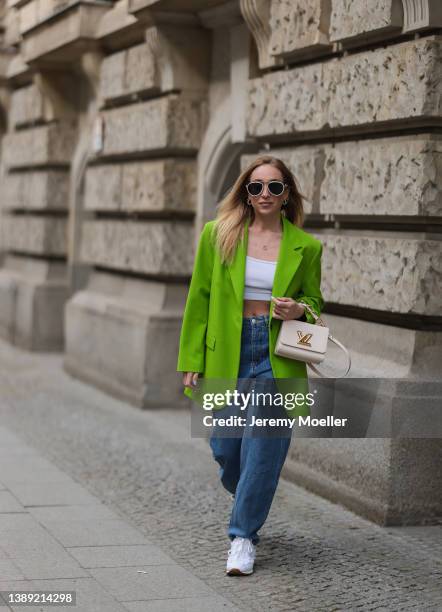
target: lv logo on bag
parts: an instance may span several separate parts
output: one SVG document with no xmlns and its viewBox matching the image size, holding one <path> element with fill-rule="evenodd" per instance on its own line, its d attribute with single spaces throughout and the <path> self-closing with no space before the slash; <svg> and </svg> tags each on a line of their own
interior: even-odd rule
<svg viewBox="0 0 442 612">
<path fill-rule="evenodd" d="M 312 337 L 313 334 L 309 333 L 308 333 L 304 335 L 302 331 L 298 330 L 297 332 L 299 340 L 298 339 L 298 344 L 300 344 L 306 346 L 311 346 L 310 341 Z"/>
<path fill-rule="evenodd" d="M 283 320 L 279 332 L 275 348 L 275 354 L 285 358 L 306 362 L 311 369 L 319 376 L 324 378 L 327 377 L 317 369 L 314 364 L 320 363 L 324 360 L 326 353 L 328 339 L 337 346 L 345 353 L 347 360 L 347 366 L 343 376 L 347 375 L 351 367 L 351 357 L 344 345 L 331 335 L 329 329 L 313 310 L 310 306 L 300 301 L 299 304 L 303 305 L 313 318 L 316 324 L 305 323 L 295 320 Z M 315 345 L 313 348 L 310 342 L 315 334 Z M 308 333 L 309 328 L 312 332 Z"/>
</svg>

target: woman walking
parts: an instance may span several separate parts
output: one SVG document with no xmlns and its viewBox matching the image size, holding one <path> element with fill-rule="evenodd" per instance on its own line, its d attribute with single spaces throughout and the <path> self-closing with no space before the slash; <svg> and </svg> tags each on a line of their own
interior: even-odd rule
<svg viewBox="0 0 442 612">
<path fill-rule="evenodd" d="M 199 377 L 230 380 L 245 379 L 264 384 L 280 378 L 307 379 L 306 363 L 273 354 L 282 320 L 299 319 L 314 323 L 313 317 L 299 302 L 307 303 L 318 316 L 324 304 L 320 289 L 322 244 L 300 228 L 303 221 L 303 196 L 299 193 L 293 175 L 282 161 L 269 155 L 258 158 L 241 173 L 230 192 L 219 205 L 216 219 L 205 224 L 200 238 L 182 324 L 177 370 L 183 372 L 184 393 L 190 398 Z M 290 443 L 291 437 L 253 436 L 221 437 L 212 433 L 210 444 L 214 458 L 219 463 L 221 483 L 234 497 L 228 532 L 231 542 L 226 571 L 230 575 L 247 575 L 253 572 L 258 534 L 268 515 Z M 256 412 L 253 405 L 247 408 L 247 420 Z"/>
</svg>

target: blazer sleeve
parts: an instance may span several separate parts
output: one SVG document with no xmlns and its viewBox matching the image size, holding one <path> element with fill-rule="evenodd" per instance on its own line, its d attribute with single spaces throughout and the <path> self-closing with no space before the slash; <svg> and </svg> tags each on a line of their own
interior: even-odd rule
<svg viewBox="0 0 442 612">
<path fill-rule="evenodd" d="M 316 248 L 312 257 L 304 273 L 300 293 L 295 297 L 296 301 L 308 304 L 317 315 L 320 316 L 324 303 L 320 287 L 321 281 L 321 259 L 323 247 L 321 242 L 316 241 Z M 313 324 L 315 321 L 312 315 L 306 310 L 305 311 L 304 316 L 306 321 Z"/>
<path fill-rule="evenodd" d="M 205 225 L 201 234 L 195 258 L 192 276 L 189 288 L 184 312 L 180 337 L 177 371 L 188 372 L 204 372 L 205 352 L 205 340 L 208 317 L 211 285 L 214 256 L 214 250 L 211 240 L 211 226 L 210 222 Z"/>
</svg>

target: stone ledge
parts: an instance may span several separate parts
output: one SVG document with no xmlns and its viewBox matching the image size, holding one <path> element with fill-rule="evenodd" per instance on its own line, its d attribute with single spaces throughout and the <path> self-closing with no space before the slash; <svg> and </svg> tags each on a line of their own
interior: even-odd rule
<svg viewBox="0 0 442 612">
<path fill-rule="evenodd" d="M 67 234 L 67 219 L 55 217 L 34 217 L 30 215 L 3 215 L 2 220 L 3 227 L 2 232 L 3 238 L 2 242 L 4 250 L 12 250 L 26 253 L 53 256 L 66 256 Z"/>
<path fill-rule="evenodd" d="M 103 59 L 100 72 L 100 88 L 99 93 L 102 99 L 106 101 L 143 91 L 152 93 L 159 93 L 160 89 L 160 85 L 154 57 L 147 43 L 142 43 L 125 50 L 115 53 Z"/>
<path fill-rule="evenodd" d="M 440 490 L 440 477 L 434 467 L 434 457 L 440 455 L 442 444 L 441 439 L 319 439 L 297 439 L 298 444 L 291 447 L 282 476 L 302 487 L 383 526 L 402 525 L 427 525 L 440 523 L 441 501 L 439 493 L 434 497 L 433 492 Z M 399 407 L 399 401 L 393 396 L 390 401 L 397 415 Z M 347 469 L 350 462 L 353 470 Z M 392 489 L 392 482 L 396 484 Z"/>
<path fill-rule="evenodd" d="M 442 261 L 442 243 L 436 240 L 414 239 L 400 237 L 394 238 L 372 235 L 356 235 L 350 232 L 333 235 L 325 232 L 316 234 L 324 246 L 322 261 L 322 283 L 321 287 L 325 300 L 341 304 L 358 305 L 383 311 L 402 313 L 413 313 L 436 316 L 440 314 L 440 296 L 442 292 L 441 267 Z"/>
<path fill-rule="evenodd" d="M 15 168 L 50 165 L 59 166 L 66 166 L 70 164 L 77 136 L 76 121 L 63 121 L 5 134 L 4 138 L 3 159 L 6 168 Z"/>
<path fill-rule="evenodd" d="M 32 75 L 32 71 L 28 65 L 24 62 L 23 58 L 20 53 L 18 53 L 10 57 L 6 72 L 6 76 L 10 84 L 21 85 L 27 85 L 31 84 Z"/>
<path fill-rule="evenodd" d="M 186 276 L 191 274 L 193 259 L 193 253 L 190 247 L 193 243 L 193 228 L 190 223 L 157 221 L 145 222 L 107 220 L 87 221 L 83 228 L 83 238 L 81 250 L 81 260 L 85 263 L 89 263 L 115 269 L 148 274 L 179 276 Z"/>
<path fill-rule="evenodd" d="M 441 216 L 442 212 L 442 195 L 437 187 L 442 179 L 442 136 L 434 135 L 407 136 L 355 142 L 339 143 L 334 147 L 324 147 L 324 175 L 320 190 L 320 212 L 336 214 L 401 215 Z"/>
<path fill-rule="evenodd" d="M 354 41 L 363 42 L 374 39 L 379 40 L 401 32 L 403 24 L 403 10 L 401 4 L 396 0 L 376 0 L 375 4 L 363 0 L 353 0 L 348 4 L 334 0 L 332 6 L 330 25 L 330 41 Z"/>
<path fill-rule="evenodd" d="M 20 19 L 19 12 L 14 7 L 6 11 L 3 24 L 4 28 L 4 37 L 3 44 L 5 47 L 9 47 L 18 46 L 21 40 L 20 31 Z"/>
<path fill-rule="evenodd" d="M 124 277 L 96 271 L 91 274 L 88 285 L 85 289 L 76 293 L 67 303 L 65 319 L 66 323 L 66 349 L 65 370 L 139 407 L 151 407 L 169 402 L 188 403 L 182 392 L 181 375 L 171 376 L 171 372 L 175 372 L 180 329 L 187 288 L 184 284 L 165 283 Z M 131 346 L 122 363 L 122 347 Z"/>
<path fill-rule="evenodd" d="M 271 0 L 269 53 L 273 56 L 286 58 L 301 57 L 305 55 L 309 57 L 329 51 L 332 47 L 328 36 L 330 16 L 329 0 L 297 0 L 289 2 L 282 0 Z"/>
<path fill-rule="evenodd" d="M 104 146 L 100 156 L 122 156 L 132 153 L 161 152 L 196 152 L 200 144 L 206 121 L 205 102 L 200 100 L 188 98 L 176 95 L 172 95 L 149 101 L 133 104 L 124 107 L 101 112 L 105 126 Z"/>
<path fill-rule="evenodd" d="M 442 36 L 433 36 L 378 49 L 358 53 L 324 62 L 296 68 L 291 70 L 274 72 L 250 81 L 247 118 L 247 131 L 250 136 L 261 137 L 281 136 L 291 137 L 307 132 L 364 125 L 368 129 L 374 129 L 377 123 L 407 120 L 409 126 L 411 120 L 431 120 L 439 126 L 442 118 L 442 99 L 438 94 L 442 81 Z"/>
<path fill-rule="evenodd" d="M 52 170 L 46 171 L 41 171 L 19 172 L 9 173 L 4 176 L 1 184 L 2 194 L 2 207 L 9 210 L 20 209 L 41 209 L 39 210 L 67 209 L 68 205 L 69 173 L 63 170 L 58 171 Z"/>
<path fill-rule="evenodd" d="M 103 100 L 109 105 L 138 97 L 151 97 L 158 94 L 179 91 L 194 92 L 195 96 L 204 97 L 207 91 L 210 68 L 210 39 L 207 31 L 202 28 L 186 27 L 162 23 L 157 26 L 148 28 L 145 32 L 145 42 L 125 49 L 104 58 L 101 70 L 101 82 L 100 93 Z"/>
<path fill-rule="evenodd" d="M 109 164 L 89 167 L 86 173 L 85 194 L 85 208 L 89 210 L 125 210 L 129 211 L 194 210 L 196 198 L 196 162 L 192 160 L 178 160 L 168 159 L 125 163 L 127 164 Z"/>
<path fill-rule="evenodd" d="M 7 255 L 4 267 L 0 271 L 0 336 L 15 345 L 27 350 L 46 351 L 58 351 L 63 350 L 63 334 L 64 306 L 69 293 L 66 281 L 66 265 L 61 262 L 51 262 Z"/>
<path fill-rule="evenodd" d="M 59 65 L 66 64 L 79 58 L 87 50 L 96 47 L 95 37 L 98 24 L 102 16 L 111 8 L 111 4 L 90 0 L 74 0 L 73 2 L 46 17 L 43 21 L 39 21 L 30 26 L 27 30 L 23 32 L 22 51 L 25 61 L 30 64 L 39 62 L 50 63 L 54 62 Z"/>
<path fill-rule="evenodd" d="M 40 123 L 50 121 L 53 117 L 48 100 L 43 97 L 40 91 L 34 83 L 16 90 L 11 93 L 11 105 L 9 115 L 10 121 L 10 125 L 17 127 L 36 123 Z"/>
<path fill-rule="evenodd" d="M 272 155 L 283 160 L 292 171 L 299 184 L 301 191 L 310 201 L 304 203 L 305 212 L 317 214 L 366 215 L 368 220 L 371 215 L 402 216 L 440 216 L 442 212 L 442 196 L 438 186 L 442 181 L 442 136 L 435 134 L 416 135 L 338 142 L 332 145 L 304 145 L 292 148 L 272 149 Z M 255 158 L 255 154 L 241 157 L 243 169 Z"/>
</svg>

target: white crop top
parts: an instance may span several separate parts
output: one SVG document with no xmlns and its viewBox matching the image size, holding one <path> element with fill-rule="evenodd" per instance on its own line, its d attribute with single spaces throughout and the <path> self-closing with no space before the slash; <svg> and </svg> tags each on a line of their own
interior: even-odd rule
<svg viewBox="0 0 442 612">
<path fill-rule="evenodd" d="M 270 301 L 272 292 L 273 284 L 277 261 L 269 261 L 246 256 L 245 286 L 244 295 L 244 299 Z"/>
</svg>

